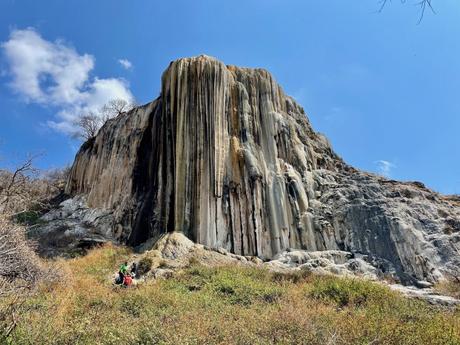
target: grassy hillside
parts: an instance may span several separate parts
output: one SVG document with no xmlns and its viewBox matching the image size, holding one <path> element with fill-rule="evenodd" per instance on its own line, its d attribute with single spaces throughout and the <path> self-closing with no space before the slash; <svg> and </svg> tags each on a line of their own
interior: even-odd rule
<svg viewBox="0 0 460 345">
<path fill-rule="evenodd" d="M 10 344 L 399 344 L 460 344 L 460 310 L 440 310 L 421 302 L 406 299 L 382 286 L 359 280 L 312 276 L 272 274 L 264 270 L 238 267 L 207 268 L 194 264 L 171 279 L 146 283 L 129 289 L 112 286 L 109 278 L 120 262 L 131 255 L 127 249 L 106 246 L 92 251 L 86 256 L 56 263 L 63 276 L 59 283 L 44 284 L 35 295 L 29 297 L 21 307 L 18 325 L 6 342 Z"/>
</svg>

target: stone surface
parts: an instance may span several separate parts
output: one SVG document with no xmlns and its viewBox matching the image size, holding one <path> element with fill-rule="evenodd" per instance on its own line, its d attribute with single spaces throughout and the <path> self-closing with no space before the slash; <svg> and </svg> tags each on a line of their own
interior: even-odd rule
<svg viewBox="0 0 460 345">
<path fill-rule="evenodd" d="M 282 269 L 307 270 L 313 273 L 320 274 L 332 274 L 342 276 L 357 276 L 372 280 L 377 280 L 384 277 L 383 272 L 379 270 L 370 263 L 365 260 L 365 257 L 357 257 L 349 252 L 334 250 L 316 251 L 312 252 L 301 250 L 281 252 L 272 260 L 264 264 L 269 268 L 275 270 Z"/>
<path fill-rule="evenodd" d="M 113 218 L 111 210 L 91 208 L 87 206 L 85 197 L 81 195 L 63 201 L 59 206 L 41 217 L 39 224 L 32 227 L 28 231 L 28 236 L 37 241 L 39 253 L 43 256 L 48 257 L 74 255 L 80 253 L 94 246 L 110 241 L 114 243 L 115 239 L 112 232 Z"/>
<path fill-rule="evenodd" d="M 393 290 L 397 291 L 401 293 L 405 296 L 409 298 L 413 298 L 422 300 L 426 301 L 431 304 L 441 306 L 454 307 L 460 305 L 460 300 L 454 298 L 449 296 L 440 295 L 434 290 L 430 288 L 423 288 L 423 289 L 412 286 L 405 286 L 398 284 L 390 284 L 389 287 Z"/>
<path fill-rule="evenodd" d="M 181 232 L 194 242 L 239 255 L 254 256 L 268 260 L 285 251 L 284 257 L 293 259 L 297 250 L 310 252 L 327 251 L 332 256 L 315 258 L 319 266 L 325 259 L 344 269 L 352 267 L 366 271 L 370 265 L 383 274 L 393 275 L 405 283 L 440 280 L 448 272 L 458 269 L 460 262 L 460 197 L 440 195 L 426 188 L 420 182 L 397 182 L 356 170 L 345 163 L 333 152 L 326 138 L 313 130 L 301 106 L 283 92 L 272 76 L 265 70 L 227 66 L 213 58 L 202 56 L 173 61 L 163 75 L 161 94 L 158 99 L 106 123 L 97 136 L 83 145 L 77 155 L 65 191 L 74 197 L 85 196 L 88 208 L 109 215 L 102 231 L 106 237 L 136 246 L 150 247 L 167 232 Z M 333 253 L 348 252 L 353 257 L 337 264 Z"/>
<path fill-rule="evenodd" d="M 192 261 L 201 265 L 213 267 L 235 265 L 264 268 L 275 272 L 290 273 L 302 270 L 321 275 L 334 275 L 344 277 L 353 277 L 376 281 L 380 281 L 381 277 L 391 278 L 367 261 L 367 257 L 357 257 L 349 252 L 331 250 L 312 252 L 297 250 L 285 251 L 277 255 L 275 259 L 265 262 L 255 257 L 246 257 L 225 252 L 194 243 L 182 233 L 174 232 L 165 235 L 155 244 L 154 248 L 132 258 L 128 263 L 131 268 L 132 262 L 138 262 L 144 257 L 149 257 L 153 263 L 153 269 L 146 274 L 134 280 L 134 284 L 154 279 L 166 279 L 171 277 L 176 273 L 189 266 Z M 400 284 L 392 284 L 382 281 L 381 283 L 409 298 L 421 299 L 435 305 L 452 307 L 460 305 L 460 301 L 452 297 L 440 295 L 430 287 L 428 282 L 417 282 L 422 286 L 404 286 Z M 116 276 L 115 272 L 109 279 L 114 280 Z"/>
</svg>

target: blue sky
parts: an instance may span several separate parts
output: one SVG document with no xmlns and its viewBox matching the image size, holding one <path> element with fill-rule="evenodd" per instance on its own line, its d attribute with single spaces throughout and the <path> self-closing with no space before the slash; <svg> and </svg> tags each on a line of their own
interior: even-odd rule
<svg viewBox="0 0 460 345">
<path fill-rule="evenodd" d="M 437 15 L 427 12 L 422 22 L 417 26 L 419 13 L 414 0 L 404 4 L 394 1 L 378 14 L 378 2 L 373 0 L 235 0 L 231 1 L 203 0 L 186 1 L 116 0 L 1 0 L 0 5 L 0 148 L 1 166 L 9 165 L 29 152 L 45 154 L 38 163 L 41 168 L 58 167 L 72 162 L 79 143 L 69 138 L 69 118 L 77 111 L 94 107 L 111 95 L 135 98 L 141 104 L 158 97 L 161 74 L 172 59 L 203 54 L 214 56 L 228 64 L 265 68 L 271 71 L 283 88 L 303 105 L 315 129 L 327 135 L 336 151 L 349 163 L 364 170 L 386 174 L 394 179 L 418 180 L 443 193 L 460 193 L 460 2 L 456 0 L 433 0 Z"/>
</svg>

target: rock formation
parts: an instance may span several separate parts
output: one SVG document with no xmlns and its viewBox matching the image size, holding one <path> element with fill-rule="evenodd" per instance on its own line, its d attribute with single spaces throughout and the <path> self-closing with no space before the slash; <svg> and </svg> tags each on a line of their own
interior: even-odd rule
<svg viewBox="0 0 460 345">
<path fill-rule="evenodd" d="M 209 267 L 230 266 L 242 266 L 263 268 L 285 276 L 306 277 L 310 274 L 321 275 L 337 275 L 343 277 L 356 277 L 381 283 L 401 293 L 407 297 L 424 300 L 433 305 L 455 307 L 460 305 L 460 300 L 447 296 L 440 295 L 436 288 L 427 282 L 418 282 L 417 286 L 405 286 L 381 279 L 379 270 L 361 257 L 348 252 L 333 250 L 316 251 L 294 250 L 282 252 L 272 260 L 265 262 L 256 257 L 250 257 L 233 254 L 222 248 L 213 249 L 193 242 L 181 233 L 173 232 L 161 237 L 155 244 L 152 249 L 139 254 L 134 254 L 129 262 L 130 268 L 133 263 L 138 264 L 147 258 L 152 263 L 149 270 L 135 276 L 134 284 L 136 284 L 155 279 L 167 279 L 174 275 L 178 274 L 193 263 Z M 111 281 L 116 278 L 119 272 L 114 272 Z"/>
<path fill-rule="evenodd" d="M 266 70 L 228 66 L 210 57 L 201 56 L 173 61 L 163 75 L 161 94 L 158 99 L 107 122 L 96 137 L 83 144 L 75 159 L 66 188 L 68 195 L 85 199 L 89 210 L 99 210 L 107 220 L 102 236 L 135 246 L 155 239 L 166 232 L 179 231 L 197 243 L 212 247 L 220 247 L 239 255 L 248 255 L 268 259 L 291 248 L 313 251 L 336 250 L 363 256 L 382 272 L 393 272 L 406 283 L 421 280 L 435 281 L 456 270 L 460 262 L 460 197 L 439 195 L 418 183 L 401 183 L 356 170 L 345 163 L 333 152 L 326 138 L 313 130 L 302 108 L 285 93 Z M 91 221 L 83 225 L 91 229 Z"/>
</svg>

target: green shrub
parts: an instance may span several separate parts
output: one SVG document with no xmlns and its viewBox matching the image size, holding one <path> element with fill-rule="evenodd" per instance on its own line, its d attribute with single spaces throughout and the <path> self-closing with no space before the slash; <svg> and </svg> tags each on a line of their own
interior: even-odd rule
<svg viewBox="0 0 460 345">
<path fill-rule="evenodd" d="M 197 266 L 201 264 L 199 260 L 199 259 L 194 256 L 192 256 L 189 260 L 188 265 L 189 267 L 193 266 Z"/>
<path fill-rule="evenodd" d="M 165 268 L 169 268 L 169 266 L 166 260 L 161 260 L 159 263 L 158 268 L 165 269 Z"/>
<path fill-rule="evenodd" d="M 40 219 L 40 213 L 37 211 L 25 211 L 16 215 L 15 218 L 16 222 L 23 225 L 29 225 L 29 226 L 42 223 L 44 222 Z"/>
<path fill-rule="evenodd" d="M 121 297 L 120 306 L 119 310 L 123 313 L 126 313 L 136 318 L 140 317 L 143 313 L 146 305 L 148 305 L 148 299 L 144 296 L 140 294 L 136 293 L 132 291 L 127 290 L 120 293 Z"/>
<path fill-rule="evenodd" d="M 135 344 L 142 345 L 146 344 L 145 345 L 149 344 L 153 345 L 158 344 L 164 344 L 165 342 L 165 337 L 164 332 L 161 331 L 161 329 L 144 328 L 139 330 Z"/>
<path fill-rule="evenodd" d="M 154 261 L 150 258 L 148 257 L 144 257 L 138 262 L 137 269 L 137 273 L 140 277 L 141 276 L 149 272 L 151 269 L 153 262 Z"/>
<path fill-rule="evenodd" d="M 435 289 L 440 293 L 449 296 L 459 299 L 460 299 L 460 280 L 457 278 L 458 279 L 454 279 L 442 281 L 435 285 Z"/>
<path fill-rule="evenodd" d="M 340 308 L 349 305 L 359 306 L 366 305 L 369 301 L 373 301 L 385 303 L 392 299 L 393 293 L 387 288 L 381 285 L 367 281 L 359 279 L 328 277 L 324 276 L 322 277 L 318 277 L 313 283 L 309 296 L 328 302 L 336 303 Z"/>
<path fill-rule="evenodd" d="M 207 300 L 213 299 L 223 303 L 234 305 L 248 306 L 255 303 L 274 303 L 283 295 L 284 288 L 270 280 L 271 274 L 260 269 L 255 269 L 226 267 L 212 268 L 201 266 L 192 266 L 185 271 L 183 275 L 179 275 L 175 278 L 176 284 L 170 284 L 171 287 L 182 293 L 191 293 L 198 294 L 200 298 Z"/>
<path fill-rule="evenodd" d="M 311 271 L 307 270 L 294 270 L 296 271 L 292 271 L 274 272 L 272 275 L 272 281 L 277 282 L 287 282 L 296 284 L 302 282 L 306 281 L 311 275 Z"/>
<path fill-rule="evenodd" d="M 249 269 L 246 273 L 243 269 L 239 271 L 235 270 L 233 271 L 228 271 L 218 272 L 212 277 L 211 286 L 214 292 L 220 295 L 230 303 L 248 306 L 249 305 L 256 302 L 261 302 L 274 303 L 281 297 L 283 289 L 267 281 L 254 279 Z"/>
</svg>

